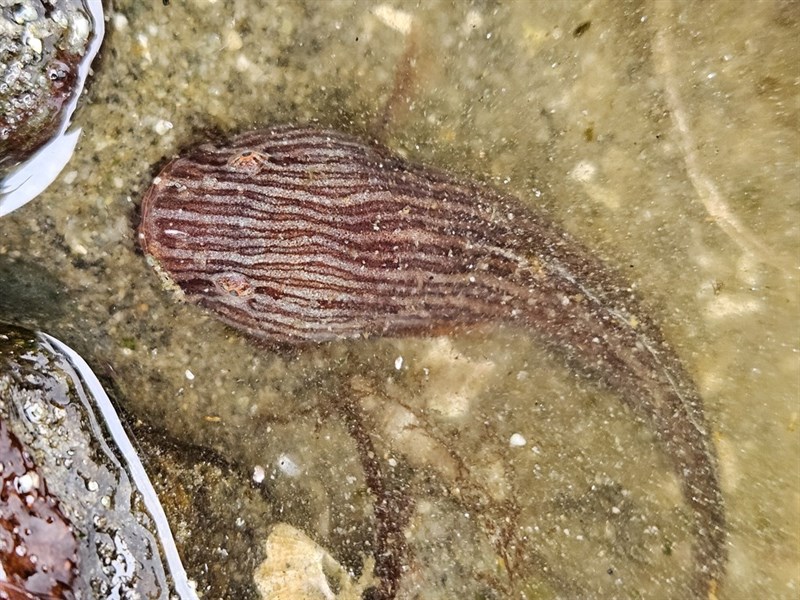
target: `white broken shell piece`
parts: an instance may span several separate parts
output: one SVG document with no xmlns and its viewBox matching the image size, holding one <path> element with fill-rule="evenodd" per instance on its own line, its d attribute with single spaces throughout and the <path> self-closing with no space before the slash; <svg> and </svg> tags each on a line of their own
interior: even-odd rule
<svg viewBox="0 0 800 600">
<path fill-rule="evenodd" d="M 374 584 L 372 572 L 374 562 L 370 557 L 365 563 L 363 576 L 357 581 L 324 549 L 301 531 L 287 524 L 280 523 L 274 526 L 266 542 L 266 558 L 257 569 L 254 575 L 254 580 L 262 598 L 272 600 L 360 600 L 365 589 Z"/>
</svg>

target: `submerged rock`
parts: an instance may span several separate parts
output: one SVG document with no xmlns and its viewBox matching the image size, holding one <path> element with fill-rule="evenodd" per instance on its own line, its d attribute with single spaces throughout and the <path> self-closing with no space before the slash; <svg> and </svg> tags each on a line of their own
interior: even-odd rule
<svg viewBox="0 0 800 600">
<path fill-rule="evenodd" d="M 2 281 L 2 293 L 0 293 L 0 319 L 21 324 L 36 321 L 43 322 L 64 314 L 68 299 L 66 287 L 57 275 L 39 261 L 26 257 L 15 257 L 8 254 L 0 254 L 0 281 Z"/>
<path fill-rule="evenodd" d="M 160 500 L 171 523 L 179 524 L 182 562 L 193 577 L 198 594 L 203 598 L 249 600 L 257 600 L 259 595 L 252 577 L 264 557 L 262 541 L 267 537 L 271 524 L 275 521 L 271 489 L 255 484 L 246 473 L 209 448 L 179 444 L 151 425 L 136 427 L 136 437 L 141 453 L 148 457 L 147 467 L 153 482 L 166 482 L 157 484 Z"/>
<path fill-rule="evenodd" d="M 34 198 L 51 184 L 69 160 L 79 138 L 80 130 L 66 132 L 92 62 L 98 51 L 105 32 L 101 0 L 0 0 L 0 216 L 7 214 Z"/>
<path fill-rule="evenodd" d="M 195 598 L 187 583 L 160 505 L 139 461 L 115 414 L 112 420 L 98 402 L 109 402 L 104 393 L 102 398 L 73 366 L 56 340 L 18 327 L 0 324 L 0 418 L 10 434 L 6 447 L 13 448 L 16 437 L 31 455 L 21 463 L 29 474 L 30 488 L 39 490 L 38 494 L 52 510 L 57 497 L 60 511 L 72 524 L 74 535 L 81 542 L 71 551 L 65 525 L 52 524 L 51 551 L 61 557 L 59 586 L 71 585 L 75 598 L 168 598 L 173 590 L 161 557 L 169 562 L 172 579 L 181 598 Z M 25 550 L 19 541 L 6 535 L 1 541 L 7 545 L 2 565 L 8 583 L 20 567 L 7 559 L 9 544 L 13 544 L 15 555 Z M 73 581 L 68 576 L 76 564 L 80 565 L 80 575 Z M 19 494 L 21 476 L 14 471 Z M 0 440 L 4 440 L 4 429 L 0 429 Z M 43 481 L 48 482 L 45 496 Z M 96 415 L 104 410 L 102 419 Z"/>
<path fill-rule="evenodd" d="M 279 523 L 274 526 L 265 544 L 266 558 L 255 574 L 256 583 L 263 599 L 276 600 L 358 600 L 373 581 L 370 568 L 365 569 L 365 574 L 357 581 L 322 547 L 302 532 L 287 524 Z"/>
<path fill-rule="evenodd" d="M 78 0 L 58 0 L 46 3 L 39 0 L 14 1 L 2 0 L 0 4 L 0 64 L 4 68 L 0 82 L 0 168 L 4 168 L 25 158 L 47 141 L 58 129 L 62 111 L 79 83 L 77 68 L 87 50 L 92 34 L 92 22 L 85 4 Z"/>
</svg>

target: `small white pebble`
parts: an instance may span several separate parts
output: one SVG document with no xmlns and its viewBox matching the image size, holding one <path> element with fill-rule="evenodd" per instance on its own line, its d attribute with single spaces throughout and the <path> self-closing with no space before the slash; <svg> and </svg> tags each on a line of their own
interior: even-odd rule
<svg viewBox="0 0 800 600">
<path fill-rule="evenodd" d="M 185 371 L 185 376 L 187 380 L 191 381 L 195 379 L 195 376 L 191 370 L 187 369 Z"/>
<path fill-rule="evenodd" d="M 66 173 L 63 178 L 63 182 L 68 185 L 70 185 L 76 181 L 78 174 L 77 170 L 73 170 Z"/>
<path fill-rule="evenodd" d="M 236 30 L 231 29 L 226 32 L 225 37 L 225 48 L 230 51 L 236 51 L 240 50 L 243 46 L 243 42 L 241 37 Z"/>
<path fill-rule="evenodd" d="M 615 506 L 611 508 L 611 510 L 612 514 L 617 515 L 621 514 L 621 509 Z"/>
<path fill-rule="evenodd" d="M 402 356 L 398 356 L 395 360 L 394 365 L 396 370 L 400 370 L 402 369 L 404 360 Z"/>
<path fill-rule="evenodd" d="M 256 465 L 253 470 L 252 481 L 257 484 L 261 484 L 265 478 L 265 470 L 261 465 Z"/>
<path fill-rule="evenodd" d="M 129 23 L 127 18 L 124 14 L 120 13 L 114 13 L 112 17 L 112 21 L 113 25 L 116 30 L 121 31 L 127 29 Z"/>
<path fill-rule="evenodd" d="M 97 492 L 99 488 L 99 484 L 94 480 L 90 480 L 87 484 L 87 490 L 91 492 Z"/>
<path fill-rule="evenodd" d="M 514 433 L 509 440 L 509 445 L 512 447 L 521 447 L 526 445 L 527 441 L 522 435 L 518 433 Z"/>
<path fill-rule="evenodd" d="M 143 33 L 139 33 L 136 37 L 137 41 L 142 49 L 142 57 L 146 63 L 152 63 L 152 57 L 149 51 L 149 41 L 147 35 Z"/>
<path fill-rule="evenodd" d="M 173 124 L 169 121 L 163 119 L 159 119 L 154 126 L 154 131 L 159 135 L 164 135 L 168 132 L 173 128 Z"/>
<path fill-rule="evenodd" d="M 235 63 L 235 69 L 239 72 L 243 72 L 250 68 L 252 64 L 245 54 L 239 53 L 236 58 Z"/>
</svg>

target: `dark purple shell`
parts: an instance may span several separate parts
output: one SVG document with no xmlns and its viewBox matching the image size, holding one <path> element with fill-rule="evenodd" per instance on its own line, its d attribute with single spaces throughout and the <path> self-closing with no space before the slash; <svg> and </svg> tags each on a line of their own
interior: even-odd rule
<svg viewBox="0 0 800 600">
<path fill-rule="evenodd" d="M 709 440 L 699 394 L 674 353 L 665 344 L 657 327 L 641 314 L 629 288 L 574 240 L 512 198 L 477 183 L 459 180 L 444 172 L 410 164 L 384 148 L 335 131 L 286 126 L 242 134 L 224 145 L 204 144 L 167 164 L 141 202 L 140 242 L 163 275 L 180 287 L 187 299 L 214 311 L 222 321 L 263 342 L 301 343 L 380 335 L 415 335 L 452 330 L 489 322 L 515 323 L 536 332 L 575 368 L 612 387 L 657 433 L 682 480 L 685 498 L 696 514 L 697 540 L 695 590 L 704 597 L 723 575 L 726 560 L 724 520 L 714 449 Z"/>
</svg>

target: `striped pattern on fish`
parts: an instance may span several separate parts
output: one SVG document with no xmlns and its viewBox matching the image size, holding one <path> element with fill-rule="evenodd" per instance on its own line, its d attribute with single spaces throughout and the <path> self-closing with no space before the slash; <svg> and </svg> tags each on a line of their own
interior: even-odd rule
<svg viewBox="0 0 800 600">
<path fill-rule="evenodd" d="M 698 393 L 676 355 L 666 346 L 657 327 L 641 313 L 629 287 L 620 283 L 611 271 L 567 235 L 508 195 L 427 167 L 413 165 L 384 148 L 335 131 L 304 127 L 285 126 L 242 134 L 224 145 L 204 144 L 169 162 L 156 179 L 141 204 L 140 244 L 162 272 L 182 290 L 188 299 L 214 311 L 224 322 L 265 343 L 304 343 L 382 335 L 416 335 L 464 329 L 491 321 L 519 325 L 536 332 L 577 369 L 616 390 L 627 403 L 651 424 L 682 479 L 684 496 L 696 515 L 697 543 L 694 591 L 704 598 L 722 577 L 726 560 L 724 515 L 715 457 Z"/>
</svg>

